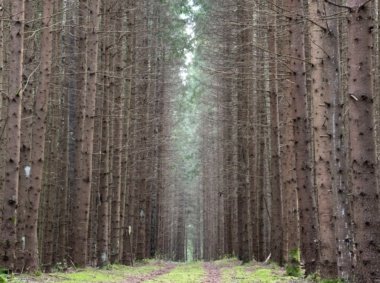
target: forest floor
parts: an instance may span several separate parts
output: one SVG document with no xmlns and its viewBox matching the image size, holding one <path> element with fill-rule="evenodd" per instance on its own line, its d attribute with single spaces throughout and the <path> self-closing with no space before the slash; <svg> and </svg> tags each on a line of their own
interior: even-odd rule
<svg viewBox="0 0 380 283">
<path fill-rule="evenodd" d="M 90 283 L 94 282 L 115 283 L 138 283 L 142 282 L 151 283 L 241 283 L 263 282 L 265 283 L 276 282 L 314 282 L 293 277 L 287 276 L 284 269 L 271 264 L 267 264 L 251 263 L 242 265 L 237 259 L 227 259 L 212 262 L 200 262 L 178 263 L 153 260 L 146 261 L 137 264 L 133 267 L 114 265 L 102 269 L 90 268 L 79 270 L 72 270 L 65 272 L 55 272 L 47 274 L 25 275 L 16 276 L 8 281 L 14 283 L 26 282 L 31 283 L 49 282 L 58 283 Z"/>
</svg>

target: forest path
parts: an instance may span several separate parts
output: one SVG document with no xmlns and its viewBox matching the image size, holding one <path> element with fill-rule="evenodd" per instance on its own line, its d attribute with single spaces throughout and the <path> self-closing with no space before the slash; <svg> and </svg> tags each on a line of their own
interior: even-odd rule
<svg viewBox="0 0 380 283">
<path fill-rule="evenodd" d="M 278 266 L 273 264 L 266 264 L 254 262 L 243 264 L 237 259 L 230 258 L 209 262 L 198 261 L 192 262 L 168 262 L 160 260 L 148 260 L 140 262 L 136 262 L 134 266 L 112 265 L 102 268 L 97 268 L 71 269 L 65 272 L 55 272 L 47 274 L 42 274 L 38 276 L 29 274 L 18 275 L 9 279 L 8 283 L 47 283 L 45 282 L 57 283 L 138 283 L 142 282 L 147 283 L 254 283 L 272 283 L 276 282 L 309 283 L 314 281 L 288 276 L 284 268 Z"/>
<path fill-rule="evenodd" d="M 206 272 L 206 279 L 202 282 L 205 283 L 218 283 L 222 282 L 221 280 L 221 276 L 220 267 L 219 267 L 215 264 L 212 262 L 205 262 L 203 266 Z"/>
<path fill-rule="evenodd" d="M 164 262 L 163 265 L 163 267 L 157 270 L 155 270 L 147 274 L 137 275 L 139 276 L 133 276 L 126 279 L 126 281 L 121 282 L 123 283 L 135 283 L 146 282 L 152 280 L 153 280 L 158 277 L 168 273 L 177 266 L 175 264 L 171 262 Z"/>
</svg>

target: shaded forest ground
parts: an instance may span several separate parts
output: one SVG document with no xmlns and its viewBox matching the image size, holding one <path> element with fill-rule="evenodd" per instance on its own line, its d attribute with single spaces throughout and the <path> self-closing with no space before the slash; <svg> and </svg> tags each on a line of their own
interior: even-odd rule
<svg viewBox="0 0 380 283">
<path fill-rule="evenodd" d="M 168 283 L 211 283 L 264 282 L 323 282 L 328 282 L 287 276 L 285 269 L 271 264 L 250 263 L 242 265 L 238 260 L 232 259 L 226 259 L 212 262 L 203 262 L 177 263 L 152 260 L 141 262 L 132 267 L 117 265 L 108 266 L 102 269 L 88 268 L 79 270 L 69 269 L 66 271 L 58 271 L 48 274 L 24 275 L 16 276 L 4 282 L 20 283 L 25 282 L 33 283 L 46 282 L 63 283 L 96 282 L 135 283 L 144 282 L 151 283 L 155 282 Z"/>
</svg>

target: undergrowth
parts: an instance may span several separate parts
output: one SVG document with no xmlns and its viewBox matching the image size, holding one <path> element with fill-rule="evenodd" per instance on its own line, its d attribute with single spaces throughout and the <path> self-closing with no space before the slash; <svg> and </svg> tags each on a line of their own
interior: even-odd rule
<svg viewBox="0 0 380 283">
<path fill-rule="evenodd" d="M 299 249 L 294 249 L 289 252 L 288 261 L 288 262 L 285 268 L 286 270 L 286 274 L 290 276 L 296 277 L 300 277 L 302 276 L 302 272 L 300 264 L 300 253 Z"/>
<path fill-rule="evenodd" d="M 88 268 L 75 270 L 64 265 L 56 267 L 54 272 L 48 274 L 43 273 L 16 275 L 8 275 L 6 271 L 0 271 L 0 283 L 48 282 L 57 283 L 98 283 L 105 282 L 109 283 L 128 282 L 128 278 L 145 276 L 156 270 L 163 268 L 167 263 L 156 260 L 145 260 L 136 263 L 134 267 L 116 264 L 108 265 L 101 268 Z M 331 280 L 321 279 L 318 274 L 312 274 L 304 278 L 299 259 L 299 251 L 294 250 L 289 254 L 290 262 L 284 269 L 274 263 L 264 264 L 253 261 L 249 263 L 243 264 L 237 259 L 232 257 L 220 259 L 211 263 L 220 271 L 220 275 L 215 275 L 220 282 L 227 283 L 260 283 L 283 282 L 345 283 L 341 280 Z M 167 273 L 155 277 L 148 281 L 143 281 L 149 283 L 193 283 L 204 282 L 208 275 L 204 262 L 198 261 L 196 262 L 180 263 L 176 263 L 174 268 Z"/>
</svg>

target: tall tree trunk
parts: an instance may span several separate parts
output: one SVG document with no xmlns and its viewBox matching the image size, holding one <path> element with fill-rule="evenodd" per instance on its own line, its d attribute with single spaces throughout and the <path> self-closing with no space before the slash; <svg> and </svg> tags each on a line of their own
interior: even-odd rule
<svg viewBox="0 0 380 283">
<path fill-rule="evenodd" d="M 35 2 L 28 0 L 25 3 L 25 20 L 24 33 L 27 35 L 24 38 L 24 56 L 23 83 L 24 87 L 22 103 L 22 108 L 20 158 L 20 174 L 18 198 L 17 225 L 17 270 L 24 270 L 25 235 L 25 221 L 28 192 L 30 173 L 32 131 L 33 119 L 33 109 L 36 74 L 36 50 L 34 42 L 34 37 L 29 36 L 29 34 L 33 33 L 35 25 L 33 20 L 35 13 Z"/>
<path fill-rule="evenodd" d="M 75 60 L 76 68 L 72 70 L 75 74 L 76 84 L 75 91 L 70 98 L 69 107 L 70 105 L 69 122 L 73 124 L 72 140 L 73 144 L 72 154 L 68 155 L 73 168 L 69 173 L 70 181 L 70 197 L 71 201 L 69 203 L 71 206 L 69 210 L 71 214 L 70 231 L 70 255 L 74 263 L 80 265 L 85 265 L 87 254 L 87 215 L 81 216 L 85 219 L 77 219 L 80 213 L 81 207 L 89 205 L 89 203 L 85 203 L 86 199 L 81 199 L 78 194 L 82 193 L 86 198 L 86 192 L 81 192 L 81 172 L 83 164 L 82 159 L 82 155 L 84 128 L 85 114 L 86 86 L 87 63 L 86 44 L 87 33 L 85 28 L 88 23 L 87 15 L 88 3 L 89 0 L 80 0 L 76 8 L 72 7 L 75 12 L 78 8 L 77 14 L 77 24 L 74 20 L 76 17 L 73 15 L 73 23 L 77 25 L 74 28 L 75 35 L 70 43 L 77 48 L 69 51 L 78 52 L 75 54 L 69 54 L 76 57 Z"/>
<path fill-rule="evenodd" d="M 122 154 L 123 128 L 122 123 L 124 119 L 123 115 L 124 105 L 124 85 L 121 79 L 116 79 L 114 86 L 114 106 L 113 113 L 114 117 L 113 144 L 113 160 L 112 189 L 113 195 L 112 199 L 111 228 L 111 262 L 114 263 L 120 261 L 120 241 L 121 225 L 120 221 L 121 203 L 121 176 Z M 117 36 L 115 38 L 116 53 L 114 56 L 114 76 L 119 77 L 123 77 L 123 72 L 124 68 L 123 63 L 122 41 L 123 37 Z M 116 7 L 116 14 L 118 19 L 122 19 L 124 5 L 121 1 Z M 123 21 L 120 23 L 119 21 L 113 20 L 111 25 L 116 31 L 119 27 L 122 31 L 124 26 Z"/>
<path fill-rule="evenodd" d="M 237 2 L 237 15 L 242 21 L 242 25 L 238 34 L 238 42 L 241 49 L 239 53 L 238 62 L 239 71 L 238 78 L 238 134 L 237 138 L 238 146 L 238 203 L 238 230 L 239 246 L 238 257 L 244 262 L 249 262 L 248 235 L 248 206 L 249 188 L 248 141 L 247 133 L 248 111 L 248 98 L 252 90 L 251 85 L 251 78 L 249 77 L 251 66 L 249 65 L 251 53 L 252 35 L 252 29 L 250 25 L 252 15 L 250 14 L 251 10 L 247 8 L 247 1 L 241 0 Z"/>
<path fill-rule="evenodd" d="M 110 113 L 109 104 L 110 100 L 109 89 L 109 84 L 110 48 L 108 48 L 108 37 L 105 37 L 102 42 L 101 55 L 101 60 L 102 64 L 101 67 L 104 73 L 101 82 L 103 86 L 102 91 L 102 104 L 101 127 L 101 150 L 99 180 L 99 195 L 98 218 L 97 243 L 97 265 L 101 267 L 106 265 L 110 262 L 109 247 L 109 225 L 110 227 L 109 218 L 110 197 L 109 190 L 109 177 L 110 173 L 109 162 L 109 142 L 110 136 L 109 129 Z M 109 32 L 109 19 L 108 6 L 105 2 L 103 5 L 103 14 L 102 23 L 105 34 Z"/>
<path fill-rule="evenodd" d="M 268 36 L 268 45 L 271 58 L 269 65 L 270 95 L 270 121 L 271 123 L 270 127 L 271 131 L 270 137 L 271 145 L 271 161 L 270 168 L 272 176 L 270 184 L 271 184 L 271 243 L 270 248 L 273 260 L 282 266 L 283 261 L 282 246 L 283 242 L 282 237 L 283 237 L 282 208 L 282 190 L 280 160 L 281 159 L 280 152 L 279 111 L 278 68 L 277 42 L 276 40 L 277 32 L 277 14 L 267 16 L 273 19 L 269 21 Z"/>
<path fill-rule="evenodd" d="M 352 204 L 354 229 L 354 241 L 356 260 L 354 270 L 356 282 L 374 282 L 380 278 L 380 237 L 379 198 L 376 179 L 376 168 L 377 162 L 375 152 L 375 144 L 373 114 L 373 93 L 371 79 L 372 32 L 374 23 L 371 17 L 371 2 L 360 0 L 350 0 L 346 3 L 350 8 L 348 20 L 348 75 L 349 115 L 349 127 L 351 178 L 353 200 Z"/>
<path fill-rule="evenodd" d="M 339 68 L 339 85 L 340 89 L 332 101 L 333 123 L 332 135 L 334 142 L 332 159 L 334 160 L 333 164 L 333 178 L 336 200 L 336 204 L 335 214 L 336 218 L 335 227 L 337 251 L 338 276 L 348 281 L 352 281 L 353 276 L 352 271 L 353 267 L 352 226 L 352 211 L 350 206 L 351 190 L 349 183 L 348 157 L 349 144 L 348 139 L 348 115 L 344 115 L 348 109 L 347 102 L 349 99 L 346 94 L 347 89 L 346 76 L 347 71 L 346 50 L 346 42 L 347 38 L 346 29 L 346 19 L 339 20 L 337 40 L 338 38 Z"/>
<path fill-rule="evenodd" d="M 15 266 L 15 247 L 17 239 L 16 230 L 19 182 L 20 142 L 21 118 L 21 102 L 23 90 L 22 85 L 23 61 L 24 15 L 24 0 L 15 0 L 11 2 L 11 21 L 10 26 L 11 30 L 10 45 L 11 50 L 9 67 L 12 72 L 9 77 L 8 107 L 7 122 L 7 139 L 6 143 L 7 153 L 7 157 L 5 167 L 5 181 L 3 193 L 3 207 L 2 212 L 3 219 L 1 225 L 1 230 L 3 234 L 0 241 L 0 266 L 13 270 Z"/>
<path fill-rule="evenodd" d="M 25 261 L 25 266 L 28 271 L 36 271 L 39 267 L 38 238 L 37 231 L 38 233 L 38 214 L 40 203 L 40 197 L 43 183 L 43 174 L 45 155 L 45 147 L 46 123 L 47 109 L 49 101 L 51 73 L 52 47 L 53 36 L 51 31 L 53 22 L 52 19 L 54 4 L 53 0 L 44 0 L 43 5 L 43 29 L 41 39 L 41 58 L 40 75 L 38 91 L 36 95 L 34 108 L 35 116 L 32 131 L 31 171 L 30 182 L 30 186 L 28 190 L 28 199 L 29 203 L 27 211 L 28 217 L 26 222 Z"/>
<path fill-rule="evenodd" d="M 5 70 L 4 66 L 5 62 L 4 57 L 4 49 L 5 45 L 4 38 L 4 5 L 3 0 L 0 0 L 0 7 L 3 7 L 0 11 L 0 95 L 1 93 L 0 100 L 0 124 L 2 129 L 0 136 L 0 147 L 1 145 L 0 153 L 0 157 L 2 169 L 0 169 L 0 204 L 2 208 L 1 200 L 3 199 L 3 195 L 4 169 L 4 165 L 3 167 L 5 151 L 3 145 L 4 139 L 3 135 L 5 127 L 6 126 L 2 124 L 5 122 L 4 115 L 6 111 L 4 111 L 5 101 L 5 83 L 4 85 L 5 79 Z M 0 219 L 2 219 L 2 213 L 0 210 Z M 0 223 L 1 226 L 1 220 Z"/>
<path fill-rule="evenodd" d="M 124 188 L 126 197 L 125 204 L 124 227 L 123 250 L 122 262 L 131 265 L 133 262 L 132 232 L 133 224 L 133 218 L 132 213 L 134 209 L 132 196 L 133 194 L 133 184 L 131 183 L 133 162 L 132 154 L 134 137 L 133 136 L 133 132 L 134 122 L 133 118 L 134 104 L 134 88 L 135 82 L 134 78 L 135 62 L 135 45 L 136 41 L 135 30 L 135 2 L 132 0 L 128 0 L 127 4 L 130 9 L 127 9 L 127 32 L 128 30 L 126 41 L 127 46 L 126 69 L 127 91 L 126 89 L 127 102 L 126 109 L 127 113 L 126 122 L 126 159 L 126 172 L 123 173 L 126 175 L 126 187 Z"/>
<path fill-rule="evenodd" d="M 73 260 L 78 266 L 82 266 L 86 265 L 87 257 L 87 242 L 89 219 L 90 202 L 92 178 L 92 161 L 93 149 L 94 127 L 96 97 L 97 79 L 98 40 L 98 36 L 99 0 L 89 0 L 86 6 L 82 8 L 86 9 L 85 15 L 89 15 L 88 27 L 86 29 L 88 35 L 87 48 L 87 57 L 86 72 L 87 76 L 86 83 L 85 111 L 83 133 L 83 145 L 81 151 L 82 160 L 78 190 L 76 194 L 77 201 L 75 231 Z"/>
<path fill-rule="evenodd" d="M 316 271 L 317 257 L 317 225 L 315 211 L 314 190 L 312 184 L 310 142 L 311 141 L 307 111 L 307 96 L 306 81 L 305 58 L 304 12 L 302 0 L 296 1 L 290 1 L 287 7 L 292 13 L 291 17 L 289 20 L 290 25 L 289 29 L 290 33 L 290 62 L 291 82 L 289 86 L 291 95 L 293 108 L 295 155 L 296 157 L 296 166 L 297 188 L 299 204 L 299 216 L 301 252 L 307 275 Z"/>
<path fill-rule="evenodd" d="M 146 228 L 146 216 L 148 215 L 147 206 L 148 193 L 147 188 L 147 155 L 146 151 L 147 139 L 146 133 L 148 110 L 149 85 L 148 72 L 149 68 L 148 37 L 148 32 L 141 34 L 137 34 L 136 45 L 136 59 L 138 63 L 137 66 L 136 90 L 138 95 L 136 101 L 137 117 L 136 121 L 139 128 L 137 132 L 137 143 L 139 151 L 137 155 L 137 167 L 138 165 L 136 188 L 138 193 L 137 198 L 138 204 L 136 207 L 135 215 L 138 225 L 136 238 L 137 244 L 136 257 L 139 261 L 145 258 L 145 246 L 147 237 Z M 136 22 L 137 31 L 141 30 L 148 31 L 148 13 L 147 6 L 150 1 L 147 0 L 137 3 L 137 10 L 140 14 L 140 18 Z"/>
<path fill-rule="evenodd" d="M 69 2 L 64 4 L 64 8 L 68 10 L 64 15 L 64 18 L 67 23 L 71 23 L 71 25 L 66 26 L 64 30 L 63 53 L 64 59 L 63 64 L 64 75 L 63 80 L 63 84 L 65 92 L 64 98 L 65 112 L 65 123 L 67 129 L 63 138 L 66 143 L 67 151 L 65 157 L 62 162 L 66 163 L 65 171 L 61 173 L 67 174 L 66 186 L 62 192 L 61 213 L 62 220 L 60 224 L 59 242 L 61 247 L 59 256 L 65 259 L 67 255 L 72 255 L 72 219 L 74 207 L 74 195 L 73 193 L 76 181 L 75 162 L 76 132 L 76 110 L 78 106 L 75 101 L 76 97 L 77 75 L 74 70 L 77 66 L 76 58 L 77 60 L 76 52 L 77 48 L 75 43 L 74 26 L 74 12 L 73 3 Z"/>
<path fill-rule="evenodd" d="M 338 68 L 339 61 L 338 44 L 337 20 L 333 19 L 328 21 L 323 19 L 333 18 L 337 11 L 336 7 L 327 4 L 318 0 L 309 2 L 310 15 L 317 24 L 311 24 L 310 28 L 311 44 L 311 59 L 312 67 L 311 72 L 313 107 L 314 148 L 315 152 L 315 176 L 318 201 L 319 231 L 319 239 L 320 243 L 319 250 L 320 257 L 319 262 L 319 270 L 324 278 L 337 278 L 336 248 L 334 224 L 335 218 L 334 214 L 335 200 L 333 182 L 333 176 L 337 176 L 337 170 L 334 155 L 333 156 L 334 149 L 335 133 L 334 128 L 341 126 L 337 124 L 334 102 L 339 95 L 340 82 Z M 329 10 L 329 14 L 325 13 Z"/>
<path fill-rule="evenodd" d="M 282 96 L 280 118 L 283 122 L 283 123 L 280 133 L 280 140 L 283 145 L 281 153 L 281 171 L 283 174 L 282 184 L 283 194 L 283 226 L 284 230 L 283 239 L 283 254 L 287 261 L 290 252 L 293 252 L 299 248 L 298 206 L 298 193 L 296 189 L 297 183 L 296 174 L 294 134 L 293 107 L 293 103 L 294 103 L 291 90 L 289 73 L 289 59 L 285 58 L 279 68 L 279 72 L 286 74 L 286 78 L 279 82 L 279 88 L 281 91 Z M 284 39 L 279 39 L 279 46 L 278 44 L 279 53 L 284 56 L 290 56 L 290 38 L 291 34 L 288 32 Z M 290 25 L 286 22 L 292 18 L 290 14 L 289 19 L 281 17 L 281 24 Z M 288 11 L 289 2 L 287 1 L 281 5 Z M 291 27 L 285 26 L 285 31 Z"/>
</svg>

